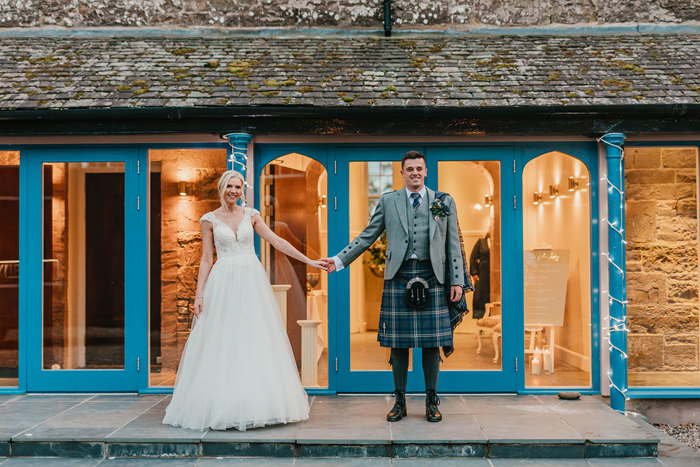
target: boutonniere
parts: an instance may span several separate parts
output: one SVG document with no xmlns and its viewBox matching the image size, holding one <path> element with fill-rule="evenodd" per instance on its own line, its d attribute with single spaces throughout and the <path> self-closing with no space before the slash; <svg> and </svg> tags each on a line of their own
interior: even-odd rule
<svg viewBox="0 0 700 467">
<path fill-rule="evenodd" d="M 439 218 L 449 216 L 450 212 L 449 208 L 439 199 L 435 199 L 431 204 L 429 208 L 434 220 L 438 220 Z"/>
</svg>

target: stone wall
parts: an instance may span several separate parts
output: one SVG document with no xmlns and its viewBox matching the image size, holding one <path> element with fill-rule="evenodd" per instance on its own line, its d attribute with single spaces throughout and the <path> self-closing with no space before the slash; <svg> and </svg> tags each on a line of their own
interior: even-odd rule
<svg viewBox="0 0 700 467">
<path fill-rule="evenodd" d="M 698 234 L 696 177 L 698 153 L 696 148 L 643 148 L 627 150 L 625 172 L 627 204 L 627 277 L 628 313 L 631 332 L 628 341 L 630 372 L 659 372 L 698 371 L 698 279 Z"/>
<path fill-rule="evenodd" d="M 364 27 L 381 28 L 383 19 L 383 0 L 281 0 L 197 0 L 0 0 L 0 27 L 24 27 L 57 26 L 76 27 L 105 26 L 165 26 L 286 27 L 290 26 L 347 28 Z M 700 2 L 696 0 L 623 0 L 615 2 L 596 0 L 478 0 L 429 2 L 416 0 L 393 0 L 394 27 L 429 27 L 444 26 L 455 28 L 471 25 L 545 25 L 553 24 L 640 22 L 644 23 L 675 22 L 700 20 Z"/>
<path fill-rule="evenodd" d="M 160 163 L 161 185 L 161 340 L 162 373 L 175 373 L 190 330 L 199 263 L 201 258 L 201 227 L 198 219 L 205 213 L 213 210 L 220 206 L 216 185 L 219 177 L 225 168 L 226 150 L 179 149 L 175 150 L 155 150 L 150 153 L 151 161 Z M 178 186 L 180 180 L 188 183 L 190 192 L 185 196 L 180 196 Z"/>
</svg>

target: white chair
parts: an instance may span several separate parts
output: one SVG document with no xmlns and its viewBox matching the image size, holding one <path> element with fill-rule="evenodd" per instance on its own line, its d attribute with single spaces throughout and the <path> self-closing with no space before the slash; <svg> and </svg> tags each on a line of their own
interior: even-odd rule
<svg viewBox="0 0 700 467">
<path fill-rule="evenodd" d="M 492 316 L 492 309 L 501 307 L 501 302 L 490 302 L 485 305 L 486 310 L 484 316 L 476 321 L 477 328 L 476 332 L 477 346 L 476 354 L 480 354 L 482 349 L 481 338 L 481 333 L 483 332 L 491 334 L 491 338 L 494 350 L 494 355 L 493 362 L 497 363 L 500 357 L 500 347 L 497 340 L 502 337 L 502 328 L 501 313 Z"/>
</svg>

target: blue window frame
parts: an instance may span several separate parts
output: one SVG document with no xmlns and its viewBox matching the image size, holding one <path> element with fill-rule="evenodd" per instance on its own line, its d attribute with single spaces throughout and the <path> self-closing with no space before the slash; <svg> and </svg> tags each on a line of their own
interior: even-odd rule
<svg viewBox="0 0 700 467">
<path fill-rule="evenodd" d="M 120 376 L 105 377 L 105 372 L 94 377 L 80 371 L 63 370 L 53 375 L 41 368 L 41 356 L 40 295 L 36 285 L 41 283 L 41 245 L 40 212 L 41 163 L 51 161 L 64 162 L 122 160 L 128 173 L 133 173 L 136 166 L 147 167 L 149 149 L 185 148 L 230 148 L 224 143 L 172 144 L 84 146 L 21 147 L 21 162 L 20 257 L 25 267 L 20 269 L 20 310 L 29 311 L 20 313 L 20 380 L 18 388 L 0 389 L 0 392 L 51 391 L 138 391 L 142 393 L 171 392 L 170 388 L 148 387 L 148 263 L 148 214 L 144 202 L 139 210 L 126 216 L 128 238 L 125 259 L 131 266 L 127 278 L 127 303 L 133 304 L 127 345 L 126 368 Z M 513 195 L 521 206 L 522 170 L 528 161 L 549 151 L 564 152 L 584 162 L 589 170 L 592 184 L 598 180 L 597 145 L 590 143 L 548 142 L 539 144 L 491 143 L 463 145 L 446 144 L 416 145 L 399 145 L 257 144 L 255 151 L 255 204 L 259 204 L 259 176 L 264 165 L 282 155 L 294 152 L 303 154 L 320 162 L 328 171 L 328 249 L 330 254 L 337 252 L 349 241 L 347 212 L 348 166 L 349 161 L 398 160 L 407 149 L 422 149 L 429 157 L 429 175 L 437 173 L 437 160 L 501 160 L 502 200 Z M 391 391 L 391 372 L 349 372 L 348 325 L 342 318 L 347 308 L 349 287 L 343 272 L 329 276 L 329 388 L 310 391 L 312 393 Z M 444 391 L 487 391 L 533 393 L 552 393 L 554 389 L 525 389 L 523 371 L 517 372 L 507 362 L 515 358 L 522 362 L 524 345 L 522 313 L 514 312 L 516 320 L 504 330 L 503 353 L 507 358 L 500 375 L 488 375 L 477 372 L 445 372 L 441 374 L 440 389 Z M 516 292 L 510 297 L 513 310 L 522 310 L 522 220 L 519 208 L 507 214 L 504 201 L 503 218 L 503 270 L 510 266 L 512 273 L 508 279 L 504 277 L 503 288 L 512 287 Z M 591 186 L 591 255 L 592 387 L 578 388 L 585 393 L 599 393 L 598 270 L 598 207 L 596 186 Z M 127 175 L 125 185 L 127 197 L 148 193 L 147 171 L 142 169 L 141 174 Z M 409 389 L 419 390 L 423 387 L 419 350 L 414 357 L 414 369 L 409 381 Z M 435 178 L 428 177 L 428 185 L 435 190 Z M 142 363 L 141 372 L 135 371 L 138 357 Z M 338 358 L 338 373 L 331 367 Z M 332 208 L 335 198 L 339 201 L 337 210 Z M 516 170 L 512 175 L 509 170 L 511 163 Z"/>
<path fill-rule="evenodd" d="M 700 398 L 700 387 L 685 387 L 663 386 L 635 386 L 627 388 L 627 396 L 630 398 Z M 700 140 L 688 140 L 686 141 L 628 141 L 624 144 L 625 151 L 633 148 L 654 147 L 696 147 L 700 151 Z M 697 161 L 696 170 L 700 167 L 700 161 Z M 627 371 L 627 368 L 621 368 L 617 371 Z"/>
<path fill-rule="evenodd" d="M 436 144 L 427 145 L 385 144 L 372 145 L 276 144 L 256 144 L 255 151 L 256 204 L 259 202 L 258 180 L 265 165 L 280 156 L 291 153 L 299 153 L 315 158 L 329 170 L 328 201 L 337 199 L 337 207 L 328 211 L 328 241 L 329 255 L 339 251 L 349 242 L 349 217 L 348 204 L 349 182 L 349 163 L 356 161 L 398 161 L 407 150 L 418 149 L 428 156 L 428 186 L 436 190 L 438 160 L 496 160 L 501 162 L 501 195 L 503 200 L 513 197 L 516 202 L 516 210 L 503 209 L 502 269 L 509 272 L 503 276 L 503 289 L 516 291 L 504 298 L 506 313 L 512 314 L 514 318 L 503 330 L 503 363 L 501 371 L 442 371 L 439 390 L 461 392 L 516 392 L 524 394 L 548 394 L 558 392 L 556 388 L 526 388 L 523 370 L 515 372 L 515 359 L 524 362 L 524 340 L 522 308 L 522 205 L 522 170 L 529 161 L 550 151 L 564 152 L 585 163 L 590 175 L 591 211 L 591 386 L 572 388 L 590 394 L 600 392 L 599 364 L 600 358 L 599 342 L 598 205 L 597 183 L 598 175 L 596 143 L 549 142 L 538 144 L 499 144 L 491 143 L 464 145 Z M 349 312 L 349 285 L 347 272 L 339 272 L 329 276 L 329 366 L 337 360 L 337 371 L 329 367 L 329 389 L 309 392 L 387 392 L 393 387 L 390 371 L 350 371 Z M 416 349 L 413 359 L 413 370 L 409 372 L 408 391 L 421 391 L 423 386 L 420 349 Z"/>
</svg>

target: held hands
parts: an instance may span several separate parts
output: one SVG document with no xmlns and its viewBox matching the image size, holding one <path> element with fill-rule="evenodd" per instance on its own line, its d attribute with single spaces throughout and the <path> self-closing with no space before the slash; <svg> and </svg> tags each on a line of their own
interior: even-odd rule
<svg viewBox="0 0 700 467">
<path fill-rule="evenodd" d="M 310 266 L 315 268 L 322 269 L 328 271 L 326 261 L 325 263 L 324 259 L 321 259 L 317 260 L 310 260 L 308 263 Z"/>
<path fill-rule="evenodd" d="M 335 262 L 330 258 L 323 258 L 318 261 L 322 261 L 325 265 L 324 269 L 329 273 L 333 273 L 336 269 Z"/>
<path fill-rule="evenodd" d="M 452 285 L 454 286 L 451 286 L 451 295 L 450 299 L 452 302 L 456 302 L 460 300 L 462 296 L 463 292 L 463 290 L 462 286 L 457 285 L 457 286 Z"/>
</svg>

